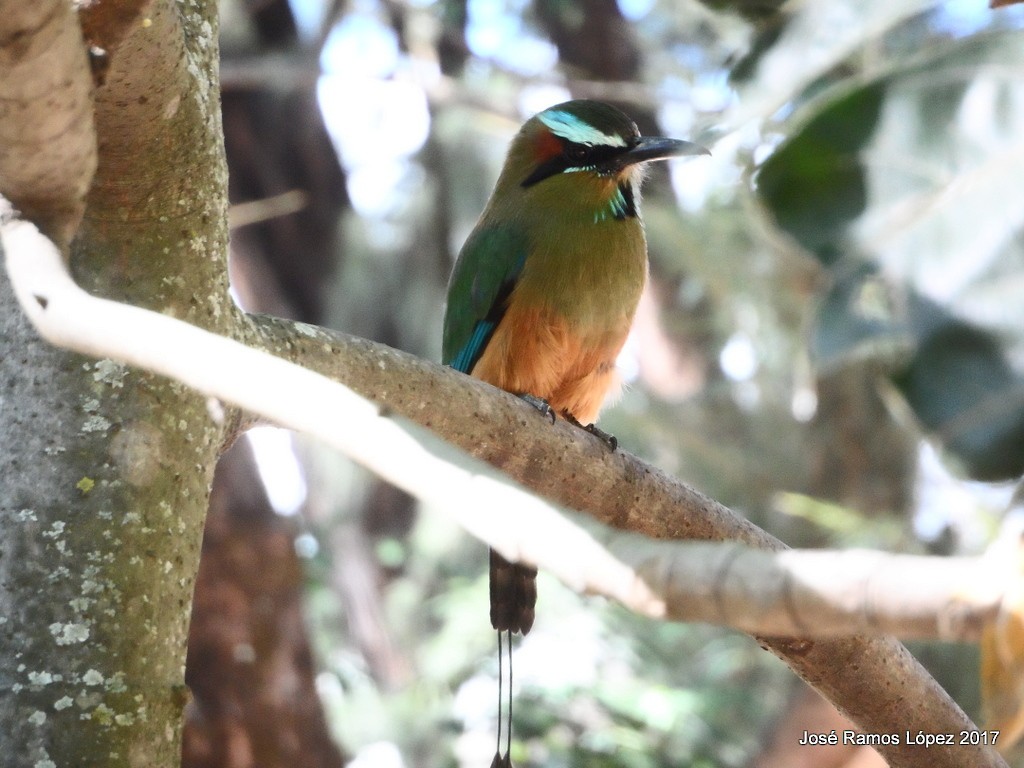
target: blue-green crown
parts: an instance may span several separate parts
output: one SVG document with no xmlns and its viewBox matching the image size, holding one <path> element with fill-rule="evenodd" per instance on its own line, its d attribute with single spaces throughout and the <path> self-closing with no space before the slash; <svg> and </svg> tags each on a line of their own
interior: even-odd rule
<svg viewBox="0 0 1024 768">
<path fill-rule="evenodd" d="M 635 142 L 639 137 L 639 132 L 635 123 L 621 111 L 605 103 L 587 100 L 575 100 L 553 106 L 538 114 L 537 118 L 556 135 L 570 142 L 593 147 L 597 146 L 626 147 Z"/>
</svg>

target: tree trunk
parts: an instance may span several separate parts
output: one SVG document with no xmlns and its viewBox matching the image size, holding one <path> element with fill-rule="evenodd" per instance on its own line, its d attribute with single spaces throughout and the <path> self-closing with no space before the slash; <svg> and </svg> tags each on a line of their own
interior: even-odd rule
<svg viewBox="0 0 1024 768">
<path fill-rule="evenodd" d="M 0 721 L 2 766 L 173 766 L 179 762 L 181 710 L 187 699 L 183 676 L 187 624 L 213 467 L 233 417 L 184 387 L 157 376 L 63 352 L 41 342 L 20 312 L 4 273 L 0 280 L 0 625 Z M 105 80 L 94 92 L 100 162 L 71 258 L 75 277 L 90 291 L 171 314 L 214 330 L 224 330 L 231 314 L 226 285 L 226 184 L 216 84 L 217 44 L 215 5 L 158 0 L 134 25 L 112 54 Z"/>
</svg>

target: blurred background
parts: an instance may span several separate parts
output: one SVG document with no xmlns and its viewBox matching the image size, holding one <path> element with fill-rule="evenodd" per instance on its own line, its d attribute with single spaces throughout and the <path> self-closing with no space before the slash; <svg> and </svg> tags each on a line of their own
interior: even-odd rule
<svg viewBox="0 0 1024 768">
<path fill-rule="evenodd" d="M 1024 6 L 990 9 L 981 2 L 705 0 L 222 0 L 223 116 L 230 172 L 233 290 L 243 308 L 318 323 L 438 360 L 445 285 L 455 256 L 488 197 L 512 134 L 534 112 L 568 98 L 597 98 L 619 105 L 648 133 L 691 139 L 711 148 L 712 158 L 657 164 L 644 189 L 652 277 L 620 365 L 628 388 L 600 422 L 623 446 L 740 512 L 795 547 L 874 547 L 911 553 L 978 553 L 1014 521 L 1014 492 L 1024 455 Z M 218 469 L 195 604 L 187 674 L 191 692 L 184 752 L 185 766 L 486 766 L 493 756 L 497 698 L 496 640 L 487 620 L 486 549 L 402 495 L 309 440 L 261 428 L 234 447 Z M 517 649 L 514 763 L 519 766 L 881 766 L 870 750 L 797 748 L 799 733 L 850 726 L 750 637 L 708 626 L 652 623 L 598 599 L 577 597 L 541 574 L 537 624 Z M 911 648 L 974 719 L 981 719 L 977 650 L 968 646 L 917 643 Z"/>
</svg>

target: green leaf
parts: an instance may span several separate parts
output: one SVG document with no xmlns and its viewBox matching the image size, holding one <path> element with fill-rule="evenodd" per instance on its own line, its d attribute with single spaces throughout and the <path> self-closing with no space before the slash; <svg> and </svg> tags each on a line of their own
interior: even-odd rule
<svg viewBox="0 0 1024 768">
<path fill-rule="evenodd" d="M 757 176 L 758 193 L 778 225 L 827 265 L 835 262 L 848 227 L 863 213 L 867 204 L 866 176 L 859 155 L 875 129 L 885 90 L 881 83 L 844 94 L 830 104 L 790 140 L 785 143 L 764 163 Z"/>
<path fill-rule="evenodd" d="M 896 384 L 924 428 L 953 454 L 972 477 L 992 480 L 1018 476 L 1024 469 L 1024 208 L 1018 201 L 1024 162 L 1019 139 L 1024 131 L 1024 86 L 1015 74 L 1024 63 L 1018 31 L 934 43 L 913 60 L 898 62 L 876 80 L 848 87 L 837 96 L 809 102 L 788 140 L 764 163 L 757 177 L 759 197 L 777 225 L 822 264 L 829 282 L 811 330 L 811 344 L 819 370 L 834 370 L 856 361 L 878 363 L 878 370 L 894 372 Z"/>
<path fill-rule="evenodd" d="M 919 319 L 928 317 L 928 330 L 919 329 L 920 339 L 916 352 L 907 368 L 894 380 L 925 427 L 937 435 L 951 452 L 962 460 L 971 476 L 985 480 L 999 480 L 1019 476 L 1024 469 L 1024 381 L 1010 366 L 997 336 L 954 317 L 922 301 L 922 308 L 916 313 Z"/>
</svg>

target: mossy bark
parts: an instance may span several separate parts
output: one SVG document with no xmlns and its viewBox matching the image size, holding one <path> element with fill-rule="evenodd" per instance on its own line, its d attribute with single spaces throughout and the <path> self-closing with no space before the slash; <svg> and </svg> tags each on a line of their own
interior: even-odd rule
<svg viewBox="0 0 1024 768">
<path fill-rule="evenodd" d="M 0 280 L 0 588 L 0 766 L 173 766 L 179 764 L 181 710 L 187 699 L 183 676 L 188 619 L 213 468 L 224 442 L 230 416 L 198 395 L 160 377 L 56 350 L 40 340 L 20 313 L 4 275 Z M 222 333 L 232 315 L 226 277 L 226 180 L 218 100 L 215 4 L 159 0 L 143 12 L 112 55 L 108 72 L 94 94 L 100 163 L 70 260 L 76 279 L 91 292 L 165 312 Z"/>
</svg>

